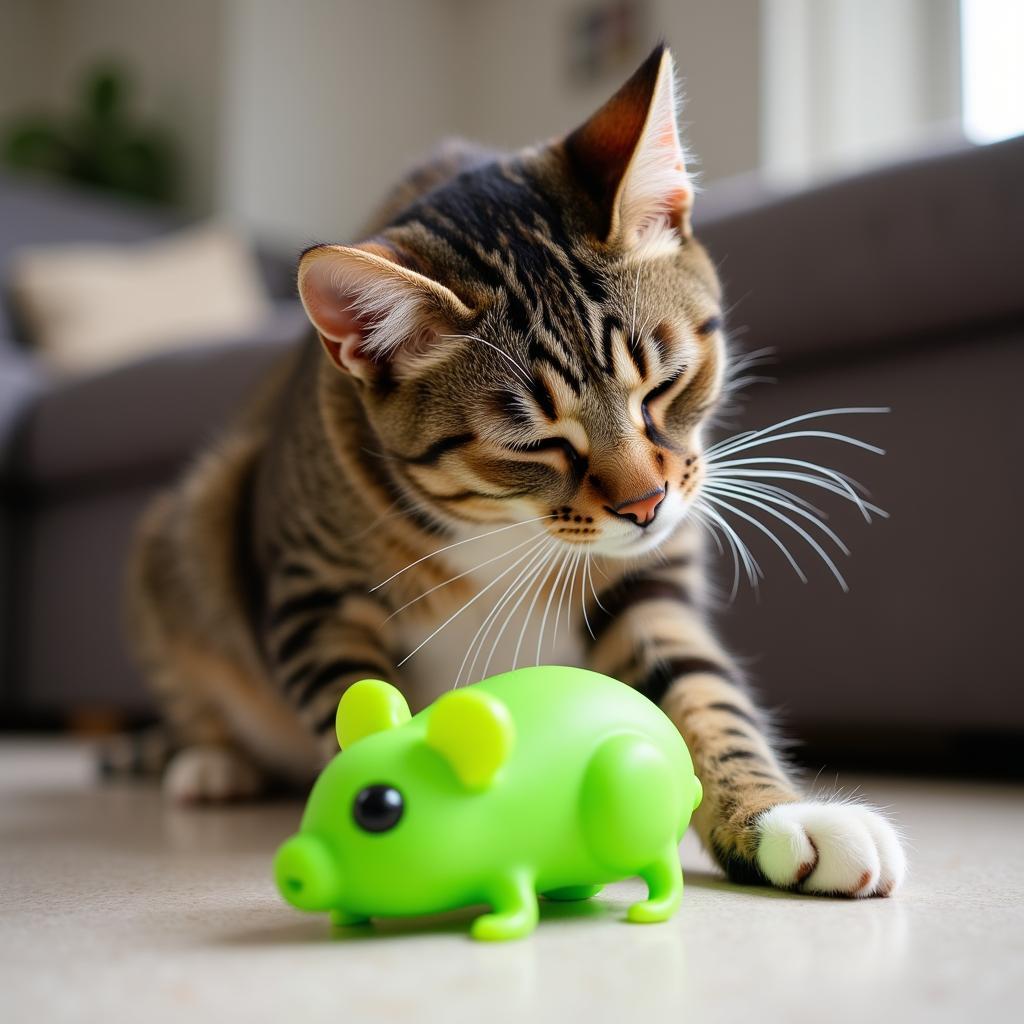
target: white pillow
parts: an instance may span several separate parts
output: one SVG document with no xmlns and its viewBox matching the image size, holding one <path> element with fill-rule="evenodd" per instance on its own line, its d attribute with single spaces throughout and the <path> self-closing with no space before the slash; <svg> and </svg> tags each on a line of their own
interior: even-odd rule
<svg viewBox="0 0 1024 1024">
<path fill-rule="evenodd" d="M 261 324 L 271 307 L 249 246 L 228 228 L 209 223 L 141 244 L 70 244 L 21 249 L 14 257 L 11 273 L 13 299 L 32 339 L 47 362 L 57 370 L 78 372 L 103 368 L 148 353 L 200 343 L 243 332 Z"/>
</svg>

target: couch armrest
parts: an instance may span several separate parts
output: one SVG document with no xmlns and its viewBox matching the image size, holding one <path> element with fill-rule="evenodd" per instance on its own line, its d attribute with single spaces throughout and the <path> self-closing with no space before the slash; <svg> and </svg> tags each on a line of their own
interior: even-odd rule
<svg viewBox="0 0 1024 1024">
<path fill-rule="evenodd" d="M 269 295 L 276 302 L 297 299 L 298 295 L 296 283 L 297 268 L 299 252 L 275 248 L 261 243 L 255 243 L 253 247 L 254 255 Z"/>
<path fill-rule="evenodd" d="M 16 437 L 19 479 L 39 492 L 66 485 L 167 476 L 214 436 L 272 365 L 296 351 L 311 330 L 300 303 L 276 303 L 272 315 L 257 329 L 244 334 L 158 353 L 93 374 L 58 378 L 35 400 Z"/>
<path fill-rule="evenodd" d="M 739 304 L 732 321 L 750 327 L 750 347 L 774 346 L 783 360 L 910 339 L 931 332 L 948 333 L 967 326 L 1019 317 L 1024 311 L 1020 256 L 1024 237 L 1024 136 L 993 145 L 967 148 L 893 165 L 784 196 L 759 195 L 748 205 L 710 203 L 711 213 L 698 222 L 698 234 L 721 268 L 729 303 Z"/>
<path fill-rule="evenodd" d="M 0 337 L 0 492 L 13 484 L 16 475 L 16 439 L 26 411 L 46 387 L 46 375 L 36 360 L 14 343 Z"/>
</svg>

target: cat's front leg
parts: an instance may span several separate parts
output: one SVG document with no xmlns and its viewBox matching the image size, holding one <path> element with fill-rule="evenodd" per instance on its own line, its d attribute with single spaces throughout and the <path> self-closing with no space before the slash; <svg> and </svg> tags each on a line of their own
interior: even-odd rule
<svg viewBox="0 0 1024 1024">
<path fill-rule="evenodd" d="M 732 880 L 773 885 L 821 895 L 888 896 L 902 882 L 906 869 L 905 855 L 893 826 L 879 812 L 858 803 L 806 799 L 773 750 L 761 714 L 734 677 L 709 671 L 692 671 L 673 678 L 661 703 L 696 753 L 697 771 L 704 784 L 707 804 L 694 818 L 703 840 Z"/>
<path fill-rule="evenodd" d="M 325 765 L 338 751 L 335 725 L 338 702 L 349 685 L 364 678 L 377 678 L 399 685 L 392 648 L 393 639 L 387 624 L 389 610 L 365 588 L 354 584 L 319 583 L 291 589 L 288 597 L 278 601 L 268 623 L 266 638 L 275 682 L 315 741 L 320 762 Z"/>
<path fill-rule="evenodd" d="M 704 800 L 693 821 L 705 845 L 733 881 L 776 886 L 815 894 L 857 896 L 888 895 L 901 883 L 907 867 L 901 844 L 891 824 L 878 812 L 858 804 L 807 800 L 774 748 L 766 721 L 742 683 L 737 669 L 709 631 L 691 598 L 694 588 L 680 559 L 625 578 L 598 596 L 606 611 L 595 605 L 595 635 L 591 655 L 591 667 L 632 684 L 659 703 L 677 725 L 689 747 L 704 788 Z"/>
</svg>

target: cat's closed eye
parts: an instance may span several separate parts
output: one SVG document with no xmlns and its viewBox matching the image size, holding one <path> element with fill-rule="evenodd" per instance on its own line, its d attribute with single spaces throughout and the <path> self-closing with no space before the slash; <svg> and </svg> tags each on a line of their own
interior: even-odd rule
<svg viewBox="0 0 1024 1024">
<path fill-rule="evenodd" d="M 587 456 L 580 453 L 572 443 L 563 437 L 550 437 L 539 440 L 528 442 L 514 449 L 521 452 L 534 452 L 557 451 L 564 455 L 572 475 L 578 484 L 586 474 L 589 464 L 589 460 Z"/>
<path fill-rule="evenodd" d="M 678 371 L 646 393 L 641 402 L 641 409 L 645 430 L 649 439 L 654 443 L 667 447 L 675 447 L 671 441 L 656 424 L 652 414 L 651 407 L 663 396 L 674 388 L 687 373 L 687 367 L 683 366 Z"/>
</svg>

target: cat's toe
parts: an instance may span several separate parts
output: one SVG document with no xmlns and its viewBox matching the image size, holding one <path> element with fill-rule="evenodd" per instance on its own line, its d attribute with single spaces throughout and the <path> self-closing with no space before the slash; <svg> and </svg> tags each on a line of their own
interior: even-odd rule
<svg viewBox="0 0 1024 1024">
<path fill-rule="evenodd" d="M 163 778 L 163 787 L 166 797 L 176 803 L 228 802 L 249 799 L 259 794 L 263 787 L 263 775 L 251 761 L 240 753 L 229 748 L 214 746 L 195 746 L 180 751 L 170 762 Z"/>
<path fill-rule="evenodd" d="M 887 896 L 901 884 L 906 872 L 906 858 L 895 829 L 881 814 L 867 807 L 854 804 L 806 802 L 774 806 L 758 820 L 757 864 L 773 885 L 823 895 L 843 895 L 852 897 Z"/>
</svg>

